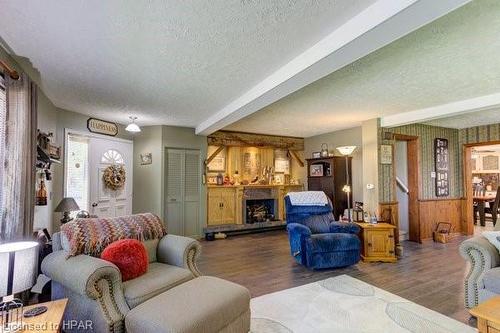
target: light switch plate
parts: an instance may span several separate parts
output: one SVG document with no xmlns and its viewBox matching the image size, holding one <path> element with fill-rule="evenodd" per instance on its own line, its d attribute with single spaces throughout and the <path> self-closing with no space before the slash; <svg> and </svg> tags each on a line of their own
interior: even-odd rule
<svg viewBox="0 0 500 333">
<path fill-rule="evenodd" d="M 374 184 L 367 184 L 366 187 L 368 190 L 374 189 L 375 188 Z"/>
<path fill-rule="evenodd" d="M 431 173 L 431 178 L 436 178 L 436 173 L 437 172 L 433 171 Z"/>
</svg>

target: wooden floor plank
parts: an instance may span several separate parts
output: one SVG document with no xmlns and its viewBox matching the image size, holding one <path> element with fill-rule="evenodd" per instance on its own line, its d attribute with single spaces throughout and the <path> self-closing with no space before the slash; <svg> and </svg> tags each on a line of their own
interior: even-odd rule
<svg viewBox="0 0 500 333">
<path fill-rule="evenodd" d="M 404 256 L 396 263 L 361 263 L 348 268 L 312 271 L 294 262 L 290 254 L 286 231 L 274 231 L 265 233 L 236 236 L 211 242 L 202 241 L 203 250 L 199 265 L 200 269 L 204 274 L 220 277 L 243 285 L 249 289 L 253 297 L 317 281 L 342 274 L 347 274 L 467 324 L 471 324 L 468 312 L 464 306 L 464 298 L 463 281 L 466 274 L 466 263 L 458 253 L 458 246 L 466 237 L 456 237 L 449 244 L 403 242 Z"/>
</svg>

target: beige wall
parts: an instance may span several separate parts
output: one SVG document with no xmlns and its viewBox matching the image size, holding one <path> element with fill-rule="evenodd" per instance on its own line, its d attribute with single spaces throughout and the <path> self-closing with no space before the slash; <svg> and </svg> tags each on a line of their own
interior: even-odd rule
<svg viewBox="0 0 500 333">
<path fill-rule="evenodd" d="M 134 137 L 134 182 L 133 205 L 133 212 L 136 213 L 150 211 L 163 218 L 164 214 L 165 168 L 165 150 L 169 148 L 192 149 L 200 150 L 200 174 L 203 170 L 203 161 L 207 153 L 207 137 L 196 135 L 195 130 L 191 128 L 168 126 L 149 126 L 143 128 L 142 132 Z M 206 224 L 206 187 L 201 185 L 200 213 L 201 219 L 200 223 L 202 227 Z M 152 164 L 148 165 L 140 165 L 140 153 L 152 153 Z"/>
<path fill-rule="evenodd" d="M 364 210 L 373 213 L 378 209 L 378 204 L 379 200 L 378 195 L 378 187 L 379 183 L 378 178 L 378 168 L 379 164 L 378 159 L 378 141 L 379 119 L 373 119 L 362 122 L 362 157 L 363 161 L 362 176 Z M 372 184 L 376 187 L 372 189 L 366 188 L 368 184 Z"/>
<path fill-rule="evenodd" d="M 335 148 L 339 146 L 354 145 L 358 147 L 353 154 L 352 167 L 352 179 L 353 201 L 363 201 L 363 180 L 362 178 L 363 174 L 362 131 L 361 127 L 357 127 L 349 129 L 342 130 L 311 137 L 305 139 L 305 149 L 304 154 L 305 158 L 312 158 L 312 152 L 320 151 L 322 143 L 327 143 L 330 152 L 337 156 L 340 155 Z M 303 172 L 300 177 L 307 183 L 307 168 L 303 168 L 299 171 Z"/>
</svg>

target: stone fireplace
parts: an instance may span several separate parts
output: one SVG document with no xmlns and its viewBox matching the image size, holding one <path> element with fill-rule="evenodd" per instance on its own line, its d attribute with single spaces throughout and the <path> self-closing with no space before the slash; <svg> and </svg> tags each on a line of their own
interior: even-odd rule
<svg viewBox="0 0 500 333">
<path fill-rule="evenodd" d="M 251 224 L 278 220 L 278 201 L 277 194 L 274 188 L 270 187 L 266 188 L 245 188 L 243 196 L 243 220 L 245 224 Z"/>
</svg>

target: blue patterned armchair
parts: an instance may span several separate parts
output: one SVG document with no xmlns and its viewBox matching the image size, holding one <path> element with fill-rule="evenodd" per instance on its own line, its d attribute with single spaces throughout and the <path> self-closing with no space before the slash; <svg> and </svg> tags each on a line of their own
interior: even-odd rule
<svg viewBox="0 0 500 333">
<path fill-rule="evenodd" d="M 290 201 L 290 198 L 286 195 L 285 200 L 287 228 L 292 255 L 298 263 L 312 269 L 318 269 L 350 266 L 357 263 L 360 259 L 360 241 L 358 237 L 359 228 L 356 224 L 352 223 L 335 222 L 332 210 L 332 204 L 330 200 L 328 205 L 322 206 L 293 206 Z"/>
</svg>

